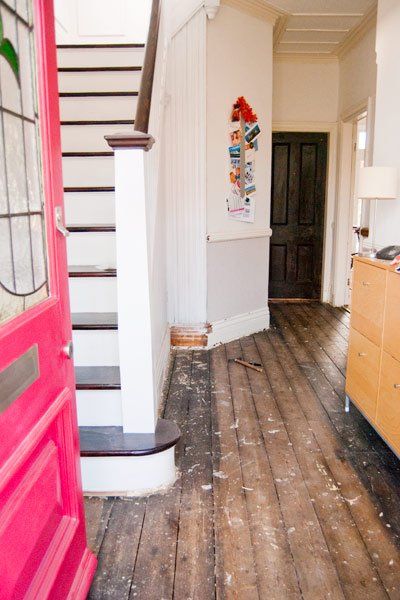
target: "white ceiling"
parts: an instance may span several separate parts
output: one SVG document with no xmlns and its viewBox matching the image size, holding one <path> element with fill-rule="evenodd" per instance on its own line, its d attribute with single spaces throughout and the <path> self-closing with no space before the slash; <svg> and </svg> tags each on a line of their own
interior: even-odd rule
<svg viewBox="0 0 400 600">
<path fill-rule="evenodd" d="M 278 55 L 299 54 L 326 56 L 333 56 L 339 54 L 344 45 L 374 17 L 376 9 L 377 0 L 269 0 L 264 4 L 283 12 L 275 27 L 275 51 Z"/>
</svg>

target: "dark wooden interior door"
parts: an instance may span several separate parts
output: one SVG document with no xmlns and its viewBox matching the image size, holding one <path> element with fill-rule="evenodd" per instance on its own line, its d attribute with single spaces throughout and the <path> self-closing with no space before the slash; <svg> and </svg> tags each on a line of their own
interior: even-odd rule
<svg viewBox="0 0 400 600">
<path fill-rule="evenodd" d="M 270 249 L 269 298 L 302 298 L 319 299 L 321 294 L 321 284 L 326 183 L 327 145 L 327 133 L 274 133 L 272 147 L 272 167 L 271 220 L 272 235 Z"/>
</svg>

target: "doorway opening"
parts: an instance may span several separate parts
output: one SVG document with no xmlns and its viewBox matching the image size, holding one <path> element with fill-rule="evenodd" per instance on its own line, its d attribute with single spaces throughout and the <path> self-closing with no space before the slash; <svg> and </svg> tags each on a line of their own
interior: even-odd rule
<svg viewBox="0 0 400 600">
<path fill-rule="evenodd" d="M 327 160 L 328 134 L 324 133 L 290 132 L 274 132 L 272 142 L 271 237 L 270 248 L 269 299 L 297 299 L 320 300 L 322 275 L 326 194 Z"/>
<path fill-rule="evenodd" d="M 351 303 L 352 281 L 352 257 L 362 251 L 364 237 L 368 236 L 368 228 L 363 226 L 365 219 L 363 200 L 358 197 L 358 185 L 360 169 L 366 166 L 367 148 L 367 111 L 364 111 L 355 117 L 353 121 L 352 150 L 351 188 L 350 201 L 350 217 L 349 221 L 350 225 L 347 248 L 346 282 L 345 293 L 345 308 L 350 311 Z"/>
</svg>

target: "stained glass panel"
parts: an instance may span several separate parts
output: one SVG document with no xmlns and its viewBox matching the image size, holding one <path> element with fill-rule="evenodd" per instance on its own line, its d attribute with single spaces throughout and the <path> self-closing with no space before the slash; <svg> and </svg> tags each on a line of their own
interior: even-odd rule
<svg viewBox="0 0 400 600">
<path fill-rule="evenodd" d="M 44 212 L 37 101 L 36 66 L 34 52 L 34 25 L 32 19 L 32 0 L 0 0 L 0 257 L 0 323 L 48 297 Z"/>
</svg>

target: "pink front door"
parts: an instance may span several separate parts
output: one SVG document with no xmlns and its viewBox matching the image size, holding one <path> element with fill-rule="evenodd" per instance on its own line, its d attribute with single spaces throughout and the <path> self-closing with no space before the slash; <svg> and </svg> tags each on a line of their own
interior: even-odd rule
<svg viewBox="0 0 400 600">
<path fill-rule="evenodd" d="M 54 20 L 52 0 L 0 0 L 0 372 L 0 600 L 85 598 L 97 563 L 86 545 L 84 517 L 80 475 L 73 364 L 68 355 L 68 343 L 71 339 L 65 238 L 57 228 L 55 210 L 62 210 L 63 197 Z"/>
</svg>

